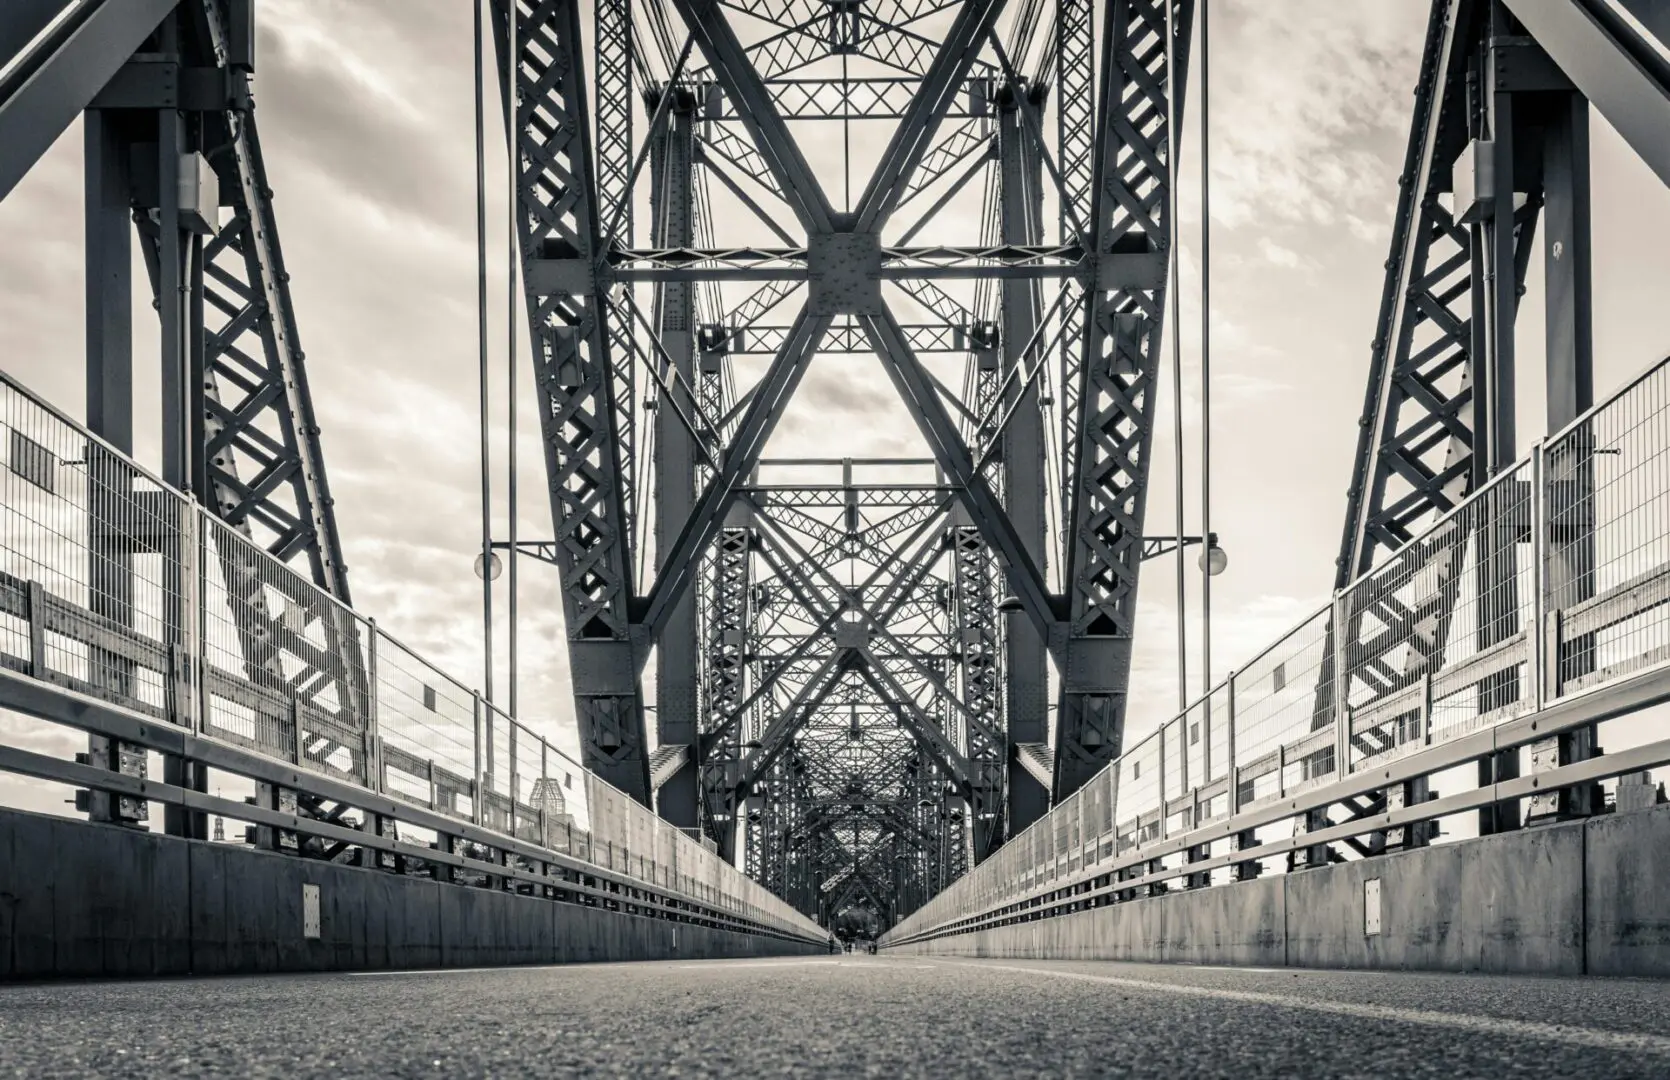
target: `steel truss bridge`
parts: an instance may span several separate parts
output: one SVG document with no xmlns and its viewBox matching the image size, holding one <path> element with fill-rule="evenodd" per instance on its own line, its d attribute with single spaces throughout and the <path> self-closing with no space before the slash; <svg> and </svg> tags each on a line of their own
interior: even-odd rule
<svg viewBox="0 0 1670 1080">
<path fill-rule="evenodd" d="M 1422 55 L 1331 603 L 1153 736 L 1128 750 L 1123 735 L 1143 558 L 1197 538 L 1150 536 L 1144 520 L 1166 325 L 1175 310 L 1177 165 L 1191 61 L 1206 4 L 1166 0 L 489 0 L 485 34 L 515 167 L 517 253 L 550 500 L 550 538 L 517 545 L 559 576 L 582 759 L 575 762 L 354 611 L 258 132 L 251 0 L 12 0 L 0 21 L 0 198 L 79 117 L 86 151 L 87 400 L 78 422 L 7 377 L 0 575 L 0 699 L 90 736 L 79 761 L 3 746 L 0 769 L 79 785 L 94 820 L 135 823 L 161 802 L 169 832 L 202 838 L 211 813 L 246 821 L 263 848 L 803 936 L 856 907 L 919 937 L 1254 873 L 1267 855 L 1296 867 L 1427 843 L 1437 815 L 1477 809 L 1485 832 L 1601 811 L 1595 781 L 1670 760 L 1664 743 L 1598 757 L 1597 723 L 1664 698 L 1670 585 L 1665 368 L 1655 368 L 1597 405 L 1592 382 L 1589 105 L 1670 184 L 1670 79 L 1663 8 L 1646 0 L 1434 0 Z M 874 357 L 921 438 L 923 457 L 771 458 L 766 450 L 812 364 Z M 137 241 L 158 311 L 164 444 L 157 473 L 134 464 L 132 250 Z M 1516 334 L 1546 334 L 1546 440 L 1516 433 Z M 1540 246 L 1547 326 L 1516 326 L 1518 303 Z M 1478 786 L 1434 801 L 1430 775 L 1476 761 Z M 208 794 L 211 770 L 253 782 L 252 805 Z"/>
</svg>

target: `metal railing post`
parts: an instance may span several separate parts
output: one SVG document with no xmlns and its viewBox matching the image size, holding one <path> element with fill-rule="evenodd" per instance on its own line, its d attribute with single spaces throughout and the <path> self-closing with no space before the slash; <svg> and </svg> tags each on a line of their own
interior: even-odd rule
<svg viewBox="0 0 1670 1080">
<path fill-rule="evenodd" d="M 1546 442 L 1539 440 L 1531 450 L 1531 515 L 1532 603 L 1530 631 L 1527 636 L 1527 674 L 1531 687 L 1531 710 L 1539 712 L 1546 704 L 1548 687 L 1545 681 L 1546 615 L 1546 559 L 1548 546 Z"/>
<path fill-rule="evenodd" d="M 472 822 L 477 825 L 482 824 L 482 812 L 484 797 L 483 770 L 482 765 L 483 703 L 479 693 L 472 690 L 474 736 L 472 741 L 473 761 L 472 794 Z"/>
<path fill-rule="evenodd" d="M 1119 791 L 1121 786 L 1122 764 L 1116 759 L 1109 767 L 1111 780 L 1109 797 L 1110 805 L 1110 817 L 1112 837 L 1112 855 L 1116 860 L 1120 852 L 1119 835 L 1120 820 L 1119 815 Z"/>
<path fill-rule="evenodd" d="M 1336 781 L 1342 779 L 1351 771 L 1349 758 L 1350 738 L 1350 709 L 1346 698 L 1350 680 L 1345 667 L 1345 620 L 1348 614 L 1347 590 L 1338 590 L 1331 601 L 1332 641 L 1332 678 L 1331 699 L 1333 704 L 1335 735 L 1335 758 L 1334 773 Z"/>
<path fill-rule="evenodd" d="M 1201 785 L 1211 783 L 1213 772 L 1213 744 L 1212 733 L 1215 690 L 1210 690 L 1204 700 L 1204 712 L 1202 724 L 1202 770 Z"/>
<path fill-rule="evenodd" d="M 1185 711 L 1179 719 L 1180 769 L 1180 796 L 1185 795 L 1192 789 L 1189 764 L 1191 739 L 1190 738 L 1190 715 L 1192 709 Z"/>
<path fill-rule="evenodd" d="M 540 763 L 541 783 L 539 787 L 541 795 L 541 801 L 539 805 L 541 840 L 542 845 L 549 848 L 548 815 L 546 808 L 550 800 L 549 743 L 541 736 L 540 741 L 541 762 Z"/>
<path fill-rule="evenodd" d="M 1431 746 L 1433 741 L 1433 704 L 1432 675 L 1429 669 L 1421 675 L 1421 700 L 1420 707 L 1421 741 L 1423 746 Z"/>
<path fill-rule="evenodd" d="M 293 691 L 288 698 L 290 729 L 290 763 L 300 768 L 304 757 L 302 734 L 302 716 L 299 696 Z"/>
<path fill-rule="evenodd" d="M 507 728 L 509 768 L 509 833 L 513 836 L 517 835 L 519 791 L 519 769 L 517 756 L 518 744 L 518 722 L 513 718 L 507 718 Z"/>
<path fill-rule="evenodd" d="M 192 684 L 192 676 L 195 666 L 196 613 L 200 606 L 195 599 L 197 580 L 195 571 L 197 526 L 202 512 L 195 504 L 183 499 L 179 504 L 182 511 L 178 517 L 178 533 L 172 554 L 177 563 L 173 569 L 173 584 L 178 590 L 175 613 L 171 611 L 167 631 L 169 678 L 168 720 L 191 731 L 197 731 Z M 169 558 L 166 540 L 162 545 L 165 561 Z M 183 765 L 189 774 L 189 762 Z"/>
<path fill-rule="evenodd" d="M 380 696 L 378 678 L 378 644 L 379 632 L 374 619 L 368 619 L 366 676 L 367 682 L 366 702 L 367 706 L 366 720 L 368 740 L 366 767 L 368 772 L 368 788 L 379 794 L 385 794 L 386 782 L 380 726 Z"/>
<path fill-rule="evenodd" d="M 1226 766 L 1225 773 L 1229 786 L 1227 810 L 1231 817 L 1239 813 L 1240 805 L 1240 789 L 1236 742 L 1236 705 L 1235 694 L 1236 672 L 1231 670 L 1226 680 L 1227 710 L 1226 733 Z"/>
<path fill-rule="evenodd" d="M 1166 746 L 1165 729 L 1167 725 L 1162 724 L 1158 732 L 1158 774 L 1157 779 L 1159 815 L 1158 839 L 1163 842 L 1168 834 L 1166 783 L 1167 772 L 1166 767 Z"/>
<path fill-rule="evenodd" d="M 185 605 L 185 622 L 189 629 L 187 654 L 190 665 L 190 692 L 192 718 L 191 731 L 206 735 L 208 728 L 208 698 L 206 678 L 206 606 L 204 599 L 206 592 L 206 530 L 202 525 L 207 512 L 201 505 L 193 504 L 195 512 L 191 516 L 193 534 L 182 549 L 191 551 L 192 566 L 189 575 L 182 575 L 191 583 Z"/>
</svg>

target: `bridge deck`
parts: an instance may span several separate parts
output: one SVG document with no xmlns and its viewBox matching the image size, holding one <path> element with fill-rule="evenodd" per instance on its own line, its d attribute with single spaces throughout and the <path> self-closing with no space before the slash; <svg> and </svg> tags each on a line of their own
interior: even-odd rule
<svg viewBox="0 0 1670 1080">
<path fill-rule="evenodd" d="M 0 1075 L 441 1076 L 508 1074 L 539 1076 L 1235 1076 L 1239 1080 L 1316 1074 L 1323 1060 L 1330 1075 L 1428 1076 L 1439 1061 L 1454 1075 L 1663 1075 L 1670 1066 L 1670 982 L 1165 967 L 1103 962 L 947 962 L 843 956 L 802 960 L 680 962 L 396 974 L 182 980 L 0 988 Z"/>
</svg>

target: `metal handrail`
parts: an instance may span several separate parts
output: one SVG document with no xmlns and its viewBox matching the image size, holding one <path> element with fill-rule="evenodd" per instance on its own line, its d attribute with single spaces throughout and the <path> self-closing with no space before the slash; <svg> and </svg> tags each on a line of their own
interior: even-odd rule
<svg viewBox="0 0 1670 1080">
<path fill-rule="evenodd" d="M 424 724 L 422 729 L 461 748 L 467 746 L 475 762 L 467 785 L 458 789 L 472 804 L 468 815 L 437 810 L 425 815 L 421 804 L 396 791 L 389 793 L 403 809 L 395 818 L 455 821 L 454 835 L 467 821 L 474 833 L 494 837 L 494 846 L 504 851 L 527 843 L 509 835 L 479 828 L 478 818 L 484 798 L 509 799 L 513 809 L 524 804 L 519 791 L 490 792 L 483 786 L 485 749 L 476 722 L 449 722 L 436 710 L 434 723 L 395 712 L 383 719 L 384 708 L 398 710 L 399 706 L 384 699 L 389 687 L 373 658 L 393 648 L 417 664 L 417 670 L 395 669 L 397 675 L 423 689 L 425 698 L 434 697 L 433 711 L 441 702 L 438 694 L 429 691 L 429 684 L 452 686 L 448 700 L 469 698 L 478 717 L 484 704 L 480 695 L 377 625 L 298 574 L 255 543 L 210 515 L 207 510 L 133 461 L 131 457 L 82 426 L 7 373 L 0 370 L 0 384 L 13 393 L 22 409 L 21 426 L 14 405 L 12 415 L 0 416 L 0 424 L 13 431 L 12 453 L 17 452 L 18 436 L 36 447 L 30 453 L 48 450 L 52 469 L 74 459 L 33 440 L 22 428 L 67 447 L 96 445 L 104 458 L 120 467 L 123 486 L 132 486 L 136 481 L 162 499 L 164 517 L 147 523 L 168 531 L 168 544 L 178 555 L 172 562 L 167 555 L 160 580 L 174 583 L 173 592 L 164 586 L 163 607 L 175 606 L 169 640 L 178 639 L 190 659 L 189 672 L 180 683 L 188 700 L 174 703 L 165 697 L 162 707 L 145 702 L 137 685 L 129 689 L 127 702 L 117 693 L 111 700 L 140 708 L 131 717 L 153 721 L 158 709 L 172 731 L 188 731 L 201 746 L 217 746 L 220 760 L 242 762 L 242 767 L 254 769 L 262 758 L 294 769 L 287 786 L 315 794 L 328 785 L 340 798 L 345 781 L 363 790 L 360 802 L 378 801 L 385 793 L 388 766 L 383 760 L 382 746 L 388 742 L 387 719 Z M 225 729 L 212 722 L 213 711 L 239 704 L 210 696 L 209 679 L 222 688 L 229 683 L 248 686 L 246 701 L 263 701 L 273 696 L 273 685 L 283 685 L 282 673 L 267 672 L 261 681 L 253 681 L 228 669 L 242 649 L 242 665 L 253 674 L 260 661 L 279 665 L 285 655 L 293 656 L 298 643 L 317 650 L 323 648 L 307 638 L 307 626 L 316 619 L 322 628 L 333 612 L 347 623 L 349 641 L 336 643 L 348 652 L 326 657 L 330 667 L 340 667 L 367 683 L 364 716 L 352 702 L 337 700 L 337 725 L 358 725 L 361 747 L 344 747 L 354 764 L 346 775 L 340 766 L 311 761 L 299 744 L 301 725 L 295 718 L 287 746 L 269 745 L 273 740 L 262 741 L 259 726 L 264 714 L 255 713 L 256 737 L 230 742 L 216 732 Z M 738 915 L 753 912 L 767 924 L 798 936 L 822 940 L 823 932 L 813 922 L 684 834 L 654 817 L 648 822 L 637 822 L 637 830 L 649 832 L 651 849 L 647 852 L 632 851 L 630 844 L 618 844 L 646 862 L 648 877 L 625 875 L 588 862 L 589 871 L 604 880 L 630 880 L 634 888 L 648 887 L 659 894 L 680 895 L 669 883 L 654 879 L 676 875 L 693 883 L 711 881 L 714 895 L 703 901 L 709 906 Z M 94 535 L 101 528 L 90 506 L 79 506 L 62 496 L 53 480 L 47 489 L 44 509 L 27 501 L 42 498 L 41 493 L 20 497 L 17 505 L 0 505 L 7 527 L 0 539 L 0 557 L 67 581 L 72 593 L 84 589 L 97 596 L 97 588 L 87 567 L 95 558 Z M 283 596 L 305 597 L 310 613 L 303 626 L 286 628 L 294 640 L 287 646 L 261 641 L 262 657 L 248 656 L 252 624 L 239 624 L 232 580 L 209 546 L 217 544 L 220 561 L 229 557 L 253 578 L 258 604 L 267 605 L 262 588 L 269 584 Z M 576 831 L 588 838 L 601 826 L 623 838 L 633 835 L 635 816 L 652 814 L 593 774 L 559 748 L 501 709 L 492 710 L 538 745 L 540 761 L 569 766 L 569 772 L 584 777 L 588 805 L 605 789 L 617 796 L 623 817 L 617 828 L 593 818 L 588 829 Z M 169 654 L 174 647 L 138 629 L 128 629 L 76 601 L 52 594 L 39 585 L 30 585 L 30 595 L 47 596 L 57 609 L 78 608 L 78 618 L 102 635 L 97 640 L 119 648 L 123 639 L 135 642 L 126 655 Z M 47 628 L 31 609 L 27 669 L 24 676 L 59 685 L 54 691 L 67 702 L 73 690 L 59 688 L 94 685 L 71 674 L 50 670 L 44 650 Z M 175 792 L 150 780 L 138 783 L 153 794 L 144 797 L 203 809 L 216 802 L 216 811 L 240 821 L 260 816 L 263 810 L 233 803 L 221 804 L 198 793 Z M 219 612 L 216 626 L 234 645 L 219 642 L 218 665 L 210 664 L 207 622 L 212 567 L 227 580 L 215 584 L 235 613 Z M 7 751 L 0 759 L 0 770 L 8 769 L 7 760 L 25 772 L 54 771 L 59 780 L 68 775 L 64 770 L 88 770 L 89 766 L 60 762 L 55 766 L 23 751 Z M 121 791 L 131 778 L 118 773 L 93 770 L 79 781 L 96 790 Z M 290 816 L 287 830 L 317 835 L 335 827 Z M 11 461 L 13 478 L 6 492 L 30 490 L 17 487 L 20 480 L 31 483 L 26 462 Z M 63 708 L 69 723 L 76 724 L 89 713 L 84 705 Z M 539 860 L 561 866 L 575 857 L 544 850 Z M 389 846 L 369 834 L 355 845 L 375 850 Z M 131 551 L 148 550 L 141 539 L 120 540 L 118 546 Z M 87 534 L 83 540 L 64 531 L 78 521 Z M 130 494 L 122 509 L 137 514 L 139 505 Z M 85 636 L 89 665 L 96 649 L 91 636 Z M 27 514 L 37 511 L 51 517 L 49 522 L 33 521 Z M 111 494 L 89 494 L 88 502 L 112 500 Z M 105 523 L 102 527 L 107 533 L 128 523 Z M 660 856 L 669 851 L 674 855 L 671 864 L 662 861 Z M 319 720 L 312 720 L 311 734 L 317 734 Z M 245 580 L 238 586 L 247 592 L 252 586 Z M 431 777 L 438 763 L 430 756 Z M 62 557 L 66 550 L 71 555 L 66 566 Z M 127 659 L 121 662 L 133 665 L 142 661 Z M 276 627 L 282 619 L 269 615 Z M 47 718 L 65 722 L 65 718 L 54 715 Z M 418 756 L 397 746 L 408 757 Z M 107 535 L 101 543 L 112 543 Z"/>
<path fill-rule="evenodd" d="M 1568 703 L 1640 678 L 1631 673 L 1574 691 L 1545 686 L 1547 623 L 1550 618 L 1543 567 L 1551 554 L 1550 513 L 1544 494 L 1549 481 L 1546 467 L 1550 447 L 1557 447 L 1587 425 L 1593 425 L 1659 375 L 1661 382 L 1670 365 L 1670 359 L 1649 366 L 1563 428 L 1537 445 L 1520 461 L 1497 475 L 1432 524 L 1407 545 L 1333 594 L 1328 603 L 1314 610 L 1207 693 L 1196 698 L 1085 783 L 1077 792 L 1015 837 L 1005 847 L 910 916 L 887 936 L 894 942 L 940 932 L 935 929 L 980 919 L 1017 904 L 1036 903 L 1039 898 L 1064 892 L 1071 894 L 1090 883 L 1197 844 L 1225 837 L 1348 797 L 1387 786 L 1383 757 L 1398 747 L 1397 742 L 1375 755 L 1374 778 L 1351 761 L 1352 717 L 1371 702 L 1350 706 L 1344 693 L 1331 696 L 1329 724 L 1335 734 L 1331 784 L 1316 789 L 1319 793 L 1293 800 L 1286 796 L 1284 759 L 1278 755 L 1276 773 L 1281 805 L 1272 810 L 1268 794 L 1247 808 L 1239 806 L 1240 771 L 1246 761 L 1233 753 L 1223 767 L 1224 776 L 1207 782 L 1195 782 L 1174 797 L 1167 794 L 1165 769 L 1161 768 L 1152 807 L 1145 804 L 1134 817 L 1119 812 L 1119 769 L 1176 725 L 1187 753 L 1188 719 L 1199 710 L 1208 729 L 1216 718 L 1212 708 L 1221 693 L 1225 696 L 1226 719 L 1233 748 L 1237 687 L 1248 669 L 1264 660 L 1309 625 L 1327 615 L 1327 645 L 1331 645 L 1332 665 L 1318 666 L 1317 675 L 1331 668 L 1335 690 L 1349 690 L 1350 672 L 1342 672 L 1347 600 L 1376 585 L 1401 555 L 1475 515 L 1485 519 L 1473 524 L 1467 536 L 1474 537 L 1517 521 L 1491 519 L 1489 500 L 1514 480 L 1529 480 L 1531 489 L 1530 506 L 1516 509 L 1528 517 L 1531 551 L 1529 612 L 1525 601 L 1515 600 L 1515 615 L 1525 613 L 1531 628 L 1504 640 L 1521 639 L 1522 659 L 1514 659 L 1511 667 L 1526 666 L 1530 692 L 1516 699 L 1520 708 L 1541 709 L 1549 701 Z M 1073 854 L 1054 852 L 1021 868 L 1009 868 L 995 899 L 985 900 L 995 882 L 986 880 L 999 871 L 993 865 L 1007 851 L 1024 851 L 1033 836 L 1051 836 L 1059 825 L 1058 812 L 1078 812 L 1080 794 L 1099 784 L 1108 785 L 1110 827 L 1092 840 L 1082 839 Z M 1434 743 L 1431 698 L 1432 672 L 1420 681 L 1421 711 L 1428 772 L 1464 761 L 1475 748 L 1467 745 L 1464 731 Z M 1201 791 L 1222 785 L 1227 789 L 1229 814 L 1213 816 L 1209 827 L 1203 827 L 1192 814 L 1186 840 L 1166 835 L 1167 808 L 1185 799 L 1198 809 Z M 1122 822 L 1158 813 L 1161 833 L 1155 840 L 1126 849 L 1120 842 Z M 1065 859 L 1083 859 L 1079 872 L 1053 876 L 1031 887 L 1021 887 L 1015 883 L 1035 880 L 1041 871 Z M 1479 730 L 1495 736 L 1512 727 L 1516 718 L 1489 720 L 1487 714 L 1480 714 L 1487 724 Z M 1274 752 L 1315 739 L 1323 727 L 1283 740 Z M 1670 438 L 1660 429 L 1652 453 L 1670 456 Z M 1195 872 L 1186 865 L 1165 869 L 1160 877 L 1173 877 Z M 1592 708 L 1589 714 L 1571 722 L 1571 726 L 1587 725 L 1602 717 Z M 1648 402 L 1654 417 L 1666 416 L 1662 400 Z M 1591 544 L 1600 535 L 1602 522 L 1588 525 Z M 1649 674 L 1665 670 L 1669 657 L 1648 667 Z M 1670 559 L 1664 559 L 1650 573 L 1670 572 Z M 1385 699 L 1409 694 L 1411 687 L 1397 687 Z M 1127 882 L 1106 890 L 1115 894 L 1134 888 Z M 1417 756 L 1400 751 L 1392 758 L 1400 763 Z M 1358 823 L 1357 832 L 1374 832 L 1376 825 Z M 1113 856 L 1100 856 L 1103 845 L 1111 840 Z M 1550 730 L 1546 723 L 1540 733 L 1520 742 L 1546 737 Z M 1488 656 L 1490 647 L 1481 645 L 1472 657 Z M 1461 755 L 1452 761 L 1447 755 L 1431 751 L 1447 749 Z M 1421 808 L 1414 808 L 1405 815 L 1421 821 Z M 1263 856 L 1244 855 L 1230 862 L 1248 862 Z M 1257 760 L 1267 760 L 1271 751 L 1261 748 Z M 1598 494 L 1592 489 L 1585 496 L 1592 503 Z M 1305 782 L 1315 786 L 1329 774 Z M 1440 655 L 1437 667 L 1448 671 Z"/>
</svg>

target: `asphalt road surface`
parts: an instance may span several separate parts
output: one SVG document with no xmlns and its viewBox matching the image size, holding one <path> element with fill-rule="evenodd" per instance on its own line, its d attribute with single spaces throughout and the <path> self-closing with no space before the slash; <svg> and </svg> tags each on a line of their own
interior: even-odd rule
<svg viewBox="0 0 1670 1080">
<path fill-rule="evenodd" d="M 1670 982 L 1154 966 L 1105 962 L 949 961 L 845 955 L 811 959 L 679 962 L 428 972 L 193 979 L 0 987 L 0 1077 L 706 1077 L 1236 1077 L 1670 1077 Z"/>
</svg>

